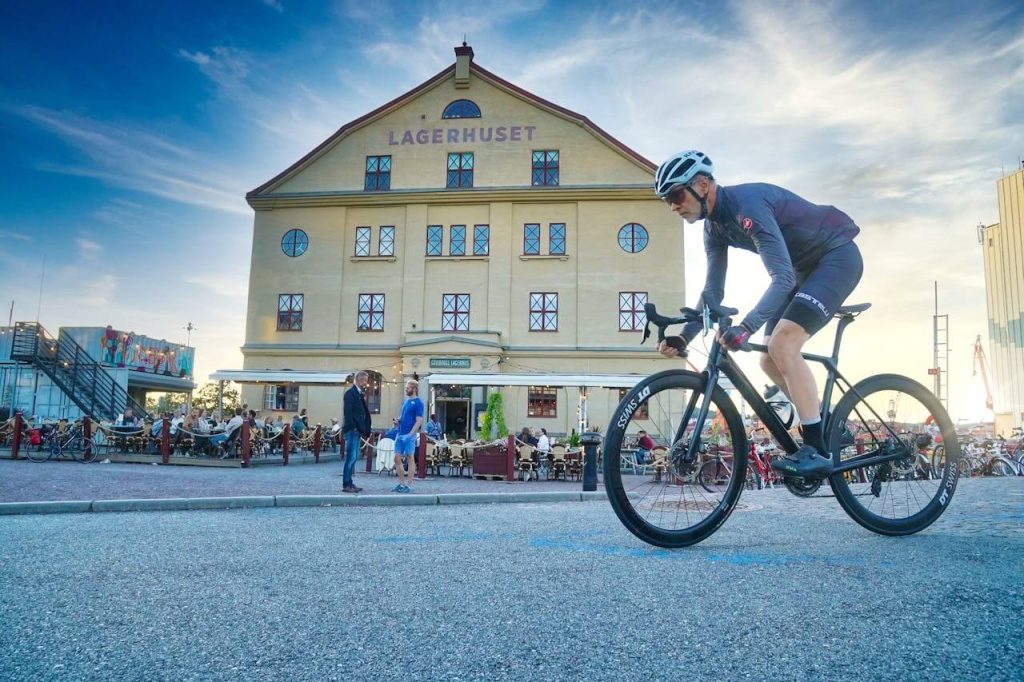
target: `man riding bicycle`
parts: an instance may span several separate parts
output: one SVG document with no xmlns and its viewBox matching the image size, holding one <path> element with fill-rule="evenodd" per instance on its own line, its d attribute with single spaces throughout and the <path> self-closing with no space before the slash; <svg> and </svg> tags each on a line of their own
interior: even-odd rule
<svg viewBox="0 0 1024 682">
<path fill-rule="evenodd" d="M 761 356 L 760 367 L 774 382 L 785 388 L 799 415 L 803 444 L 796 452 L 773 460 L 772 467 L 787 475 L 818 478 L 831 471 L 831 458 L 824 442 L 816 381 L 800 351 L 813 334 L 822 329 L 856 286 L 864 270 L 860 252 L 852 240 L 861 231 L 849 216 L 832 206 L 815 205 L 781 187 L 763 183 L 719 187 L 714 179 L 712 161 L 700 151 L 690 150 L 673 155 L 660 166 L 656 174 L 655 193 L 689 224 L 704 219 L 703 239 L 707 260 L 707 273 L 698 309 L 704 304 L 719 305 L 723 298 L 729 246 L 758 253 L 772 281 L 754 308 L 738 323 L 719 335 L 722 345 L 731 350 L 741 349 L 752 334 L 764 326 L 768 353 Z M 685 324 L 681 336 L 667 337 L 657 348 L 665 357 L 675 357 L 703 330 L 700 321 Z"/>
</svg>

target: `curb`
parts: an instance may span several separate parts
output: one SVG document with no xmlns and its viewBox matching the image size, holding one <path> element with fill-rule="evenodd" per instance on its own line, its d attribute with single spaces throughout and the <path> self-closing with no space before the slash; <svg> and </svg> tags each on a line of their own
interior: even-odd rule
<svg viewBox="0 0 1024 682">
<path fill-rule="evenodd" d="M 577 492 L 569 491 L 545 492 L 416 494 L 404 495 L 299 495 L 134 499 L 79 501 L 41 501 L 0 503 L 0 515 L 16 515 L 103 512 L 178 511 L 280 507 L 287 508 L 310 507 L 392 506 L 420 506 L 519 503 L 581 502 L 606 500 L 606 493 L 602 491 Z"/>
</svg>

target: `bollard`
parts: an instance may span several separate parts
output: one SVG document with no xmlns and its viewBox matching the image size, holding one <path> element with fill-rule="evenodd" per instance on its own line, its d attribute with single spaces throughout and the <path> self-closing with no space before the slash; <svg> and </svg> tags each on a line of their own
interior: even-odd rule
<svg viewBox="0 0 1024 682">
<path fill-rule="evenodd" d="M 322 428 L 319 422 L 316 427 L 314 435 L 313 450 L 314 462 L 318 464 L 321 448 Z"/>
<path fill-rule="evenodd" d="M 14 432 L 12 436 L 12 460 L 17 460 L 18 458 L 21 441 L 23 424 L 22 415 L 21 411 L 16 411 L 14 419 Z"/>
<path fill-rule="evenodd" d="M 514 466 L 516 453 L 515 444 L 515 436 L 510 433 L 507 439 L 506 474 L 506 482 L 513 483 L 515 475 Z"/>
<path fill-rule="evenodd" d="M 584 432 L 579 439 L 584 448 L 583 487 L 583 491 L 595 491 L 597 488 L 597 450 L 601 442 L 601 435 L 595 432 Z"/>
<path fill-rule="evenodd" d="M 241 427 L 241 450 L 242 468 L 249 467 L 251 454 L 251 433 L 248 418 L 246 418 Z"/>
<path fill-rule="evenodd" d="M 91 462 L 93 453 L 92 430 L 91 420 L 89 416 L 83 416 L 83 462 Z"/>
<path fill-rule="evenodd" d="M 416 477 L 422 480 L 426 478 L 426 458 L 425 456 L 427 443 L 425 433 L 417 432 L 416 465 L 417 469 L 417 473 Z"/>
<path fill-rule="evenodd" d="M 163 464 L 169 464 L 170 446 L 170 439 L 169 434 L 170 422 L 170 418 L 163 418 L 161 430 L 160 444 L 161 460 Z"/>
<path fill-rule="evenodd" d="M 291 433 L 290 424 L 285 424 L 282 436 L 283 440 L 282 452 L 283 460 L 283 466 L 287 466 L 289 461 L 290 441 L 290 437 Z"/>
</svg>

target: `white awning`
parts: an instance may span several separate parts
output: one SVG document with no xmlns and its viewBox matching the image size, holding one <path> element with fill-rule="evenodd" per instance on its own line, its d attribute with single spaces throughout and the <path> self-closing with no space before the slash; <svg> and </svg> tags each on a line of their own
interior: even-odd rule
<svg viewBox="0 0 1024 682">
<path fill-rule="evenodd" d="M 219 370 L 209 375 L 210 379 L 216 381 L 229 381 L 245 384 L 259 383 L 278 384 L 290 383 L 308 385 L 342 385 L 347 383 L 356 370 L 337 372 L 298 370 L 266 370 Z"/>
<path fill-rule="evenodd" d="M 568 374 L 503 374 L 457 374 L 435 373 L 425 377 L 426 382 L 441 385 L 506 386 L 582 387 L 631 388 L 647 375 L 607 374 L 572 375 Z"/>
<path fill-rule="evenodd" d="M 423 379 L 429 384 L 446 385 L 495 386 L 582 387 L 627 388 L 633 387 L 648 375 L 618 374 L 546 374 L 542 373 L 528 374 L 487 374 L 483 373 L 459 374 L 433 373 Z M 720 376 L 718 383 L 724 390 L 732 390 L 733 386 L 727 378 Z"/>
</svg>

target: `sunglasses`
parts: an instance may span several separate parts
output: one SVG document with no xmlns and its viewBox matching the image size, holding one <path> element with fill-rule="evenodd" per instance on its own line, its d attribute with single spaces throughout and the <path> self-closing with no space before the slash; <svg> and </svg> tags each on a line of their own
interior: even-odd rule
<svg viewBox="0 0 1024 682">
<path fill-rule="evenodd" d="M 667 205 L 677 205 L 682 204 L 685 199 L 685 195 L 687 191 L 687 187 L 684 185 L 680 185 L 670 191 L 663 199 Z"/>
</svg>

